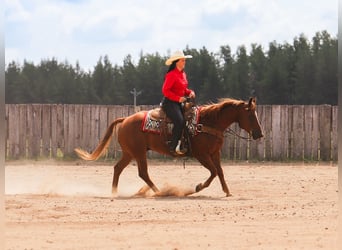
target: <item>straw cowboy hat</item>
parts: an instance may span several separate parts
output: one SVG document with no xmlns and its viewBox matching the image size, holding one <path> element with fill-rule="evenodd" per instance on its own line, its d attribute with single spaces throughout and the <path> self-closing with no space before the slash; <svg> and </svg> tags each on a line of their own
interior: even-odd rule
<svg viewBox="0 0 342 250">
<path fill-rule="evenodd" d="M 166 60 L 165 64 L 168 66 L 172 64 L 172 62 L 177 61 L 175 60 L 181 59 L 192 58 L 192 56 L 190 55 L 183 55 L 185 54 L 181 51 L 178 51 L 174 52 L 173 56 L 172 54 L 170 58 Z"/>
</svg>

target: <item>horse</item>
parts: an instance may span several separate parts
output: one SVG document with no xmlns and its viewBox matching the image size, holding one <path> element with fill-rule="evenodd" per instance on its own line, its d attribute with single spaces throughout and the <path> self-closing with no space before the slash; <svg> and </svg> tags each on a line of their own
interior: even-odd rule
<svg viewBox="0 0 342 250">
<path fill-rule="evenodd" d="M 232 123 L 238 123 L 239 127 L 244 130 L 255 140 L 263 137 L 262 129 L 256 111 L 256 98 L 252 97 L 248 101 L 244 101 L 229 98 L 219 99 L 217 103 L 206 104 L 198 107 L 199 113 L 199 119 L 195 134 L 189 138 L 191 146 L 191 157 L 196 158 L 200 164 L 210 171 L 210 177 L 203 182 L 197 185 L 193 193 L 198 192 L 209 186 L 214 178 L 218 176 L 224 193 L 228 196 L 231 196 L 221 165 L 221 148 L 223 144 L 225 131 Z M 109 125 L 103 138 L 91 154 L 79 148 L 75 148 L 76 155 L 85 160 L 97 160 L 106 150 L 113 136 L 116 136 L 122 150 L 121 157 L 114 167 L 114 171 L 112 185 L 112 194 L 116 195 L 120 175 L 127 165 L 134 159 L 137 163 L 139 177 L 145 181 L 148 189 L 151 188 L 155 194 L 159 194 L 159 190 L 149 177 L 146 153 L 150 150 L 166 155 L 173 156 L 170 152 L 164 137 L 158 134 L 142 131 L 142 124 L 148 111 L 140 111 L 129 116 L 116 119 Z"/>
</svg>

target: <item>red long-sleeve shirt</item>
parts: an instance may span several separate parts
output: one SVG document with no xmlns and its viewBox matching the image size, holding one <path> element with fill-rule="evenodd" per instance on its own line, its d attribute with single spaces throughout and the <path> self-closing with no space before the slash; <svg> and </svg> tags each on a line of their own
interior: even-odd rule
<svg viewBox="0 0 342 250">
<path fill-rule="evenodd" d="M 179 71 L 176 67 L 175 69 L 171 71 L 166 74 L 164 83 L 162 88 L 162 92 L 165 97 L 173 101 L 178 102 L 181 97 L 190 95 L 191 91 L 188 87 L 188 83 L 185 72 L 183 71 Z"/>
</svg>

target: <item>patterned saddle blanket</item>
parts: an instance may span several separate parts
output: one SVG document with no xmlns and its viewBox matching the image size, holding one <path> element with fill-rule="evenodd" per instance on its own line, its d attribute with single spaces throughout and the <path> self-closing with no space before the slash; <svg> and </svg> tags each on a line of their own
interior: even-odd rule
<svg viewBox="0 0 342 250">
<path fill-rule="evenodd" d="M 144 132 L 148 132 L 157 134 L 161 134 L 167 132 L 167 134 L 171 134 L 172 132 L 173 124 L 169 118 L 167 118 L 165 112 L 161 109 L 163 108 L 155 108 L 155 109 L 148 111 L 145 116 L 142 122 L 142 131 Z M 193 136 L 197 134 L 196 127 L 199 121 L 200 112 L 199 111 L 199 107 L 193 106 L 189 111 L 185 113 L 186 125 L 187 128 L 190 135 Z M 165 126 L 166 124 L 166 128 L 165 130 Z"/>
</svg>

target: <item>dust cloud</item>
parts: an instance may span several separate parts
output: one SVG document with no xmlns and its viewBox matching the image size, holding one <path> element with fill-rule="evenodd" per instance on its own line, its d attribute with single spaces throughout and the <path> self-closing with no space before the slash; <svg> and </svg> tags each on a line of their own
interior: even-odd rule
<svg viewBox="0 0 342 250">
<path fill-rule="evenodd" d="M 70 177 L 66 177 L 61 175 L 58 167 L 23 165 L 21 166 L 6 166 L 5 173 L 5 194 L 8 195 L 24 194 L 45 195 L 57 195 L 80 196 L 106 196 L 110 195 L 110 189 L 103 184 L 99 183 L 92 183 L 91 181 L 83 180 L 80 181 L 75 173 L 71 173 Z"/>
<path fill-rule="evenodd" d="M 54 195 L 84 196 L 106 196 L 111 195 L 109 191 L 91 184 L 81 183 L 77 183 L 70 179 L 51 177 L 44 176 L 43 178 L 38 175 L 36 176 L 32 176 L 29 178 L 25 178 L 25 180 L 14 180 L 10 178 L 6 178 L 5 185 L 5 193 L 10 195 L 21 194 Z"/>
<path fill-rule="evenodd" d="M 5 194 L 10 195 L 24 194 L 37 195 L 81 196 L 112 197 L 111 188 L 112 175 L 108 174 L 104 175 L 95 168 L 87 167 L 80 167 L 81 169 L 71 171 L 67 176 L 61 174 L 61 168 L 57 166 L 50 166 L 25 164 L 16 166 L 7 166 L 5 173 Z M 142 180 L 131 173 L 123 174 L 118 187 L 118 192 L 114 197 L 182 197 L 190 195 L 194 193 L 194 188 L 184 188 L 166 183 L 161 186 L 158 193 L 154 193 Z"/>
</svg>

